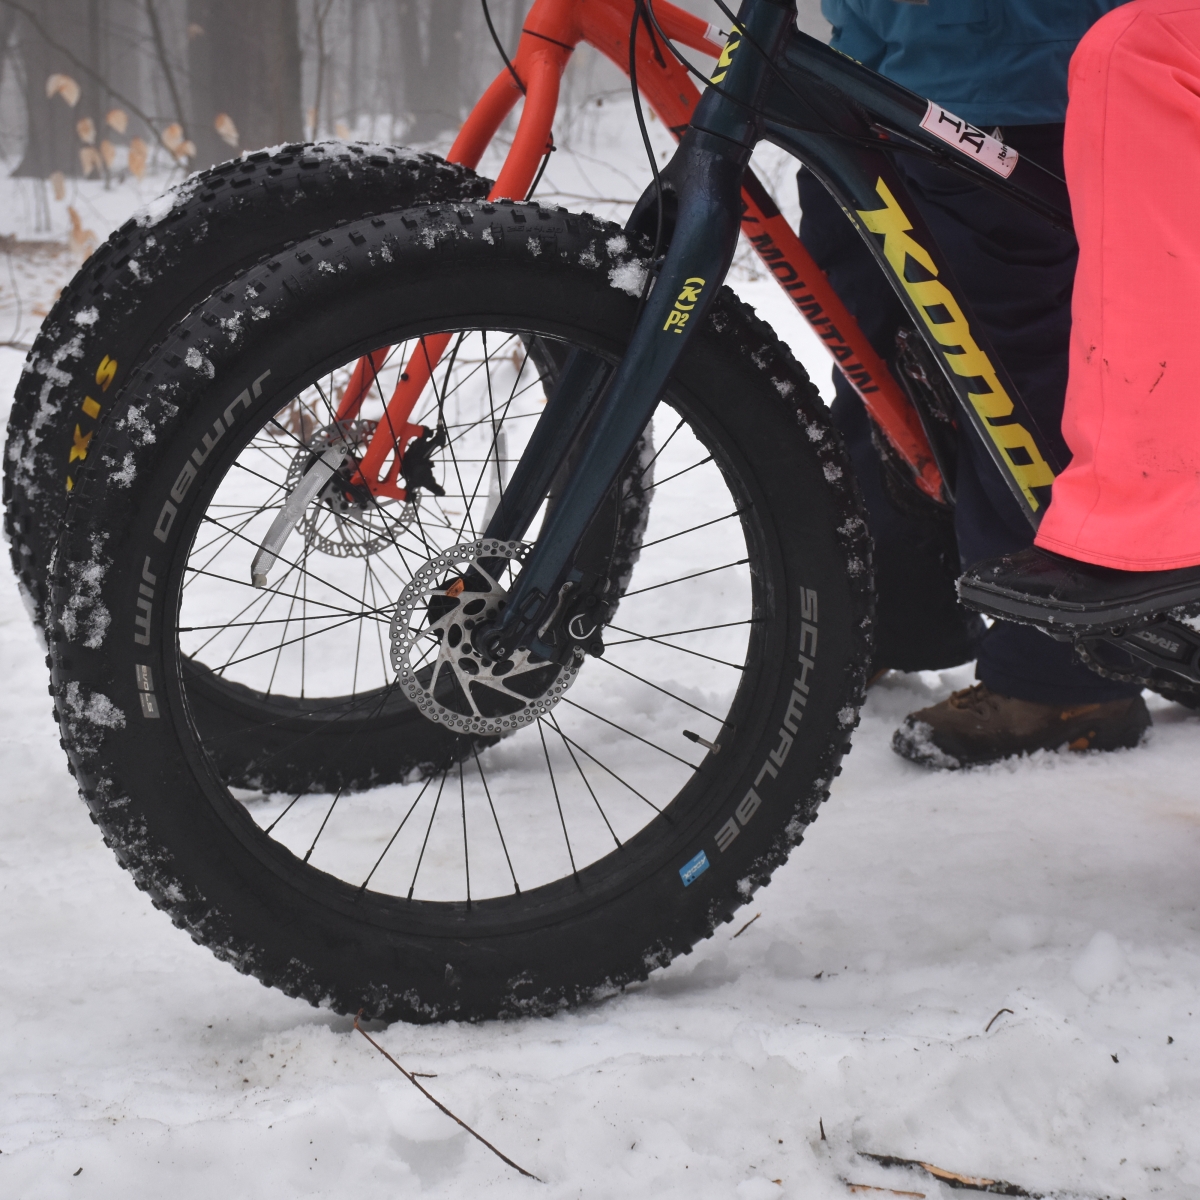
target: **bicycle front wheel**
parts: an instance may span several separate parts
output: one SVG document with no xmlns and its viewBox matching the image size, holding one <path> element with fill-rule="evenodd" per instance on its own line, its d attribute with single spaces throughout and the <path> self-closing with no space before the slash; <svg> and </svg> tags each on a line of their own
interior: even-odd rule
<svg viewBox="0 0 1200 1200">
<path fill-rule="evenodd" d="M 564 668 L 515 658 L 481 673 L 468 648 L 471 626 L 502 601 L 529 547 L 480 537 L 545 402 L 546 365 L 575 347 L 616 362 L 627 339 L 643 264 L 613 226 L 506 202 L 400 213 L 345 226 L 260 266 L 184 320 L 125 391 L 98 453 L 104 465 L 80 486 L 61 537 L 54 580 L 56 710 L 80 788 L 123 864 L 191 936 L 265 982 L 338 1010 L 420 1021 L 549 1011 L 641 977 L 711 933 L 781 864 L 826 795 L 855 721 L 869 653 L 869 546 L 850 473 L 814 389 L 767 328 L 725 291 L 653 418 L 654 445 L 611 497 L 614 530 L 626 511 L 647 518 L 636 559 L 608 540 L 613 604 L 599 632 L 604 652 Z M 215 681 L 253 696 L 338 697 L 331 721 L 388 713 L 390 745 L 411 781 L 317 795 L 253 794 L 222 782 L 221 739 L 204 697 Z M 436 335 L 449 347 L 422 400 L 424 423 L 446 432 L 430 444 L 423 502 L 385 504 L 353 487 L 353 467 L 383 410 L 338 423 L 335 399 L 360 353 L 390 344 L 396 371 Z M 312 492 L 268 573 L 258 570 L 268 530 L 318 459 L 333 464 L 330 479 Z"/>
</svg>

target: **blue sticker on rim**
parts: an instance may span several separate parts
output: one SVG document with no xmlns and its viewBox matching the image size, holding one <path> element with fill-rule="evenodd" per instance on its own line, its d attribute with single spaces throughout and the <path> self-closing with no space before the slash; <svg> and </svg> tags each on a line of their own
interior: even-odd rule
<svg viewBox="0 0 1200 1200">
<path fill-rule="evenodd" d="M 710 864 L 705 852 L 702 850 L 678 870 L 684 886 L 688 886 L 709 868 Z"/>
</svg>

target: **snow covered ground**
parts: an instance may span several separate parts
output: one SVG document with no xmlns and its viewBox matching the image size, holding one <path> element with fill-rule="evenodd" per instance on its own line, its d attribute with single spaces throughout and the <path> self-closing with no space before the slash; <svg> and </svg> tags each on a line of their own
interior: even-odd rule
<svg viewBox="0 0 1200 1200">
<path fill-rule="evenodd" d="M 374 1036 L 446 1104 L 546 1184 L 523 1180 L 433 1108 L 341 1019 L 264 989 L 195 947 L 132 886 L 87 818 L 57 748 L 40 649 L 4 565 L 0 590 L 0 942 L 0 1196 L 403 1196 L 844 1198 L 850 1183 L 934 1198 L 952 1193 L 926 1173 L 880 1166 L 862 1153 L 918 1159 L 964 1174 L 1012 1181 L 1034 1193 L 1091 1197 L 1196 1196 L 1200 1176 L 1200 717 L 1152 698 L 1155 727 L 1144 748 L 1105 756 L 1046 755 L 973 773 L 931 774 L 893 755 L 889 735 L 905 714 L 970 681 L 970 670 L 888 678 L 873 690 L 844 773 L 804 844 L 739 921 L 648 982 L 593 1007 L 548 1020 L 424 1028 L 396 1025 Z M 561 151 L 543 191 L 628 200 L 643 176 L 625 129 L 606 121 L 580 142 L 589 177 Z M 827 360 L 772 287 L 743 263 L 735 283 L 785 335 L 824 386 Z M 89 226 L 102 239 L 140 200 L 127 191 L 93 196 Z M 22 355 L 0 348 L 0 415 L 5 417 Z M 36 276 L 43 308 L 54 292 L 48 270 Z M 17 217 L 2 233 L 35 234 Z"/>
</svg>

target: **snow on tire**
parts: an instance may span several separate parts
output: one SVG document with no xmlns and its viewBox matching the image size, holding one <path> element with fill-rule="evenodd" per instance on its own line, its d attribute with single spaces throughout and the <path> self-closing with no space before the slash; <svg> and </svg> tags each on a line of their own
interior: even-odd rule
<svg viewBox="0 0 1200 1200">
<path fill-rule="evenodd" d="M 271 257 L 186 317 L 123 389 L 93 451 L 104 470 L 87 471 L 74 495 L 54 558 L 51 639 L 56 714 L 80 790 L 122 864 L 192 938 L 263 982 L 339 1011 L 423 1021 L 551 1012 L 644 977 L 730 919 L 798 843 L 825 798 L 856 721 L 870 652 L 870 547 L 859 499 L 838 437 L 804 372 L 766 326 L 724 289 L 655 414 L 655 485 L 641 548 L 600 656 L 585 659 L 573 684 L 519 731 L 481 747 L 403 704 L 394 711 L 396 752 L 416 766 L 410 782 L 320 796 L 250 796 L 224 785 L 190 662 L 254 690 L 266 677 L 393 696 L 386 656 L 373 653 L 407 580 L 444 549 L 475 537 L 492 487 L 527 440 L 546 391 L 527 350 L 538 339 L 618 360 L 637 305 L 609 276 L 641 261 L 607 224 L 532 204 L 437 205 L 354 222 Z M 453 348 L 424 402 L 453 435 L 435 466 L 445 494 L 420 523 L 393 521 L 390 558 L 285 551 L 273 585 L 254 593 L 248 565 L 293 459 L 280 414 L 320 411 L 361 352 L 394 345 L 397 363 L 432 333 L 450 333 Z M 468 640 L 472 592 L 450 585 L 430 606 L 429 629 L 458 603 Z M 283 585 L 300 563 L 306 583 Z M 447 685 L 441 704 L 464 703 Z"/>
</svg>

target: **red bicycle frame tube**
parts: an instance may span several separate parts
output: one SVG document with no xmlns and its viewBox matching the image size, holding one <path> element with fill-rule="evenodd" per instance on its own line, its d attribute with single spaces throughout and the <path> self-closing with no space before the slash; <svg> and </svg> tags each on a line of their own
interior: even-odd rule
<svg viewBox="0 0 1200 1200">
<path fill-rule="evenodd" d="M 549 148 L 561 78 L 575 45 L 591 44 L 628 74 L 632 0 L 536 0 L 525 22 L 512 70 L 502 69 L 471 112 L 447 155 L 448 160 L 474 169 L 505 118 L 524 95 L 524 105 L 514 139 L 489 198 L 524 199 Z M 742 228 L 758 255 L 816 333 L 897 453 L 909 464 L 919 488 L 934 499 L 944 500 L 942 479 L 917 412 L 758 179 L 747 170 L 742 193 Z M 375 494 L 405 499 L 399 476 L 405 446 L 423 430 L 408 419 L 450 339 L 446 334 L 424 337 L 405 368 L 355 477 Z M 688 125 L 700 94 L 685 69 L 645 26 L 636 46 L 637 82 L 644 99 L 677 139 Z M 653 11 L 667 37 L 703 54 L 716 57 L 723 47 L 721 31 L 664 0 L 656 0 Z M 384 348 L 360 360 L 339 402 L 338 421 L 355 417 L 388 352 Z M 392 461 L 385 475 L 379 474 L 390 456 Z"/>
</svg>

